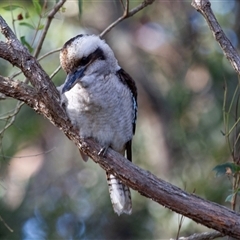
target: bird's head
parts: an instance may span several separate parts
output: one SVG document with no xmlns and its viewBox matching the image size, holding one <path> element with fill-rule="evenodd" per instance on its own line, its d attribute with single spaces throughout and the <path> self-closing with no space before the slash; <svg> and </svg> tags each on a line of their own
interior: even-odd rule
<svg viewBox="0 0 240 240">
<path fill-rule="evenodd" d="M 62 89 L 62 93 L 69 91 L 73 86 L 85 76 L 93 74 L 96 76 L 99 74 L 107 74 L 111 72 L 115 72 L 120 69 L 116 59 L 113 52 L 110 47 L 106 44 L 104 40 L 101 40 L 98 36 L 94 35 L 80 34 L 73 38 L 72 38 L 65 43 L 60 53 L 60 62 L 63 69 L 67 74 L 67 78 L 64 85 Z"/>
</svg>

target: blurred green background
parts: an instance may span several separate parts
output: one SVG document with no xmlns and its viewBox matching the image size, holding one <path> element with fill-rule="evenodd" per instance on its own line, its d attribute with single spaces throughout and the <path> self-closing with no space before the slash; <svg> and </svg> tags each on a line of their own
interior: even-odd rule
<svg viewBox="0 0 240 240">
<path fill-rule="evenodd" d="M 137 14 L 121 23 L 103 37 L 113 49 L 120 65 L 135 79 L 138 89 L 138 102 L 139 106 L 137 128 L 133 143 L 133 160 L 136 165 L 177 186 L 212 201 L 231 208 L 230 202 L 224 202 L 231 189 L 231 180 L 225 176 L 216 178 L 212 169 L 217 165 L 231 160 L 231 155 L 224 134 L 226 126 L 223 121 L 223 108 L 224 98 L 228 109 L 238 82 L 238 77 L 224 56 L 202 16 L 191 6 L 190 1 L 157 1 Z M 0 239 L 165 239 L 176 238 L 181 216 L 132 191 L 133 205 L 133 212 L 131 216 L 124 215 L 119 217 L 112 210 L 104 171 L 91 160 L 86 163 L 81 160 L 78 150 L 73 143 L 69 141 L 61 131 L 25 105 L 20 109 L 12 126 L 1 134 L 0 169 L 0 217 L 5 221 L 0 223 Z M 81 33 L 90 33 L 99 34 L 122 14 L 122 7 L 119 1 L 82 1 L 81 14 L 79 15 L 78 1 L 70 0 L 55 16 L 43 45 L 40 56 L 59 48 L 70 38 Z M 46 24 L 46 17 L 55 1 L 40 1 L 40 5 L 46 7 L 42 10 L 40 19 L 35 6 L 29 1 L 0 1 L 0 13 L 11 27 L 15 26 L 16 33 L 19 39 L 24 36 L 26 42 L 35 48 L 42 34 L 41 25 Z M 239 1 L 213 1 L 212 8 L 225 32 L 235 47 L 239 47 L 240 30 L 239 25 L 240 6 Z M 4 128 L 9 120 L 5 117 L 13 112 L 17 103 L 14 99 L 0 100 L 0 129 Z M 179 236 L 186 236 L 191 234 L 210 230 L 185 217 Z M 59 52 L 50 55 L 39 62 L 50 76 L 59 65 Z M 0 75 L 11 76 L 18 72 L 17 68 L 0 58 Z M 229 115 L 229 124 L 233 124 L 237 117 L 238 91 Z M 62 70 L 51 80 L 58 86 L 64 82 L 66 75 Z M 130 8 L 137 6 L 142 1 L 130 1 Z M 7 8 L 11 3 L 18 6 L 11 11 Z M 39 31 L 33 29 L 28 24 L 41 27 Z M 11 233 L 5 226 L 4 222 L 15 232 Z M 15 78 L 24 81 L 24 76 L 20 75 Z M 4 37 L 0 34 L 0 40 L 5 41 Z M 233 134 L 238 134 L 237 127 Z"/>
</svg>

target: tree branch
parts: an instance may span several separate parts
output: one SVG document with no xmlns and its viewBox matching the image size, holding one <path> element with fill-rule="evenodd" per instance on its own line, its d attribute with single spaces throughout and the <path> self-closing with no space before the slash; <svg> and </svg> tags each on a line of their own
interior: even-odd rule
<svg viewBox="0 0 240 240">
<path fill-rule="evenodd" d="M 224 235 L 222 233 L 214 231 L 215 232 L 209 232 L 197 233 L 190 235 L 192 236 L 185 237 L 181 237 L 176 240 L 210 240 L 215 239 L 219 237 L 223 237 Z M 169 239 L 172 240 L 174 239 Z"/>
<path fill-rule="evenodd" d="M 114 22 L 111 24 L 99 35 L 101 39 L 107 32 L 108 32 L 118 24 L 125 19 L 126 19 L 134 15 L 141 10 L 154 2 L 156 0 L 145 0 L 140 4 L 136 7 L 129 11 L 129 0 L 126 0 L 126 5 L 124 10 L 123 15 Z"/>
<path fill-rule="evenodd" d="M 33 88 L 20 81 L 15 81 L 5 77 L 1 76 L 0 77 L 0 91 L 5 95 L 21 101 L 25 103 L 30 107 L 34 109 L 34 110 L 38 112 L 42 112 L 41 107 L 42 106 L 44 106 L 44 104 L 41 104 L 41 100 Z"/>
<path fill-rule="evenodd" d="M 7 43 L 0 42 L 0 56 L 7 60 L 11 63 L 19 67 L 32 84 L 33 88 L 14 82 L 9 79 L 1 77 L 0 92 L 4 92 L 6 95 L 14 97 L 18 89 L 21 93 L 15 96 L 30 105 L 38 112 L 50 120 L 52 123 L 63 131 L 69 139 L 73 141 L 83 152 L 89 156 L 106 171 L 110 172 L 122 180 L 123 183 L 129 186 L 143 195 L 176 212 L 192 219 L 197 222 L 214 229 L 224 234 L 240 239 L 240 215 L 235 212 L 217 204 L 203 199 L 193 194 L 190 194 L 158 178 L 149 172 L 139 168 L 119 154 L 109 149 L 104 159 L 97 154 L 102 147 L 91 139 L 79 139 L 78 130 L 73 127 L 66 114 L 59 104 L 59 95 L 54 85 L 38 63 L 20 43 L 10 29 L 4 20 L 0 16 L 0 30 L 7 39 Z M 7 45 L 6 51 L 2 54 L 1 49 Z M 29 97 L 29 102 L 24 98 Z M 36 99 L 35 103 L 32 98 Z"/>
<path fill-rule="evenodd" d="M 30 55 L 27 49 L 23 46 L 21 44 L 12 31 L 0 15 L 0 29 L 3 35 L 6 37 L 7 41 L 6 43 L 0 41 L 0 57 L 8 61 L 12 64 L 16 66 L 21 69 L 26 78 L 28 78 L 35 90 L 38 97 L 45 106 L 45 113 L 50 121 L 60 127 L 63 121 L 69 121 L 65 111 L 61 108 L 60 103 L 59 94 L 55 86 L 48 76 L 34 57 Z M 56 114 L 59 116 L 57 121 L 54 119 Z"/>
<path fill-rule="evenodd" d="M 49 13 L 47 17 L 47 21 L 44 28 L 39 42 L 37 47 L 36 48 L 34 55 L 34 57 L 36 57 L 37 58 L 41 50 L 42 46 L 47 34 L 49 28 L 53 19 L 53 18 L 55 15 L 63 5 L 66 1 L 67 0 L 61 0 L 59 1 L 55 4 L 53 8 Z"/>
<path fill-rule="evenodd" d="M 240 239 L 240 215 L 233 211 L 227 208 L 203 199 L 193 194 L 190 194 L 158 178 L 149 172 L 141 169 L 117 153 L 110 149 L 105 158 L 101 158 L 97 155 L 101 148 L 92 139 L 87 139 L 81 149 L 82 149 L 98 164 L 106 171 L 110 172 L 122 180 L 122 182 L 141 194 L 178 213 L 194 220 L 195 222 L 200 223 L 210 228 L 212 228 L 224 234 Z"/>
<path fill-rule="evenodd" d="M 214 37 L 221 47 L 224 54 L 231 64 L 235 71 L 239 74 L 240 74 L 240 57 L 232 44 L 223 31 L 218 22 L 211 8 L 211 3 L 207 0 L 193 0 L 191 4 L 195 9 L 201 13 L 207 22 L 209 27 L 212 32 Z"/>
</svg>

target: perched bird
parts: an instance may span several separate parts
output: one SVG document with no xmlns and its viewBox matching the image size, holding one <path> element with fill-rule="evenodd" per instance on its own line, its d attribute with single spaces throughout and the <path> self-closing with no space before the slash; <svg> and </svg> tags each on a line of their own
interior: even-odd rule
<svg viewBox="0 0 240 240">
<path fill-rule="evenodd" d="M 60 53 L 60 62 L 63 69 L 67 74 L 64 84 L 58 88 L 60 92 L 62 104 L 65 108 L 72 124 L 78 127 L 80 137 L 84 138 L 91 137 L 95 139 L 102 147 L 101 151 L 104 155 L 109 147 L 123 155 L 126 153 L 127 158 L 131 161 L 132 155 L 131 144 L 135 129 L 137 114 L 137 91 L 135 83 L 131 77 L 119 66 L 113 52 L 106 42 L 95 35 L 80 34 L 65 43 Z M 119 215 L 123 213 L 131 214 L 132 210 L 131 196 L 129 188 L 125 185 L 113 175 L 107 172 L 107 179 L 109 187 L 110 197 L 114 211 Z M 84 161 L 88 158 L 82 154 Z"/>
</svg>

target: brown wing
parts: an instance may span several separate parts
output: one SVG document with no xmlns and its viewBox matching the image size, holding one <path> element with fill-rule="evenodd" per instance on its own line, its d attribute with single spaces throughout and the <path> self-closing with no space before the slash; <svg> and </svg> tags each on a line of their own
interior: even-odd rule
<svg viewBox="0 0 240 240">
<path fill-rule="evenodd" d="M 117 71 L 118 76 L 122 83 L 128 86 L 132 94 L 132 100 L 134 112 L 133 119 L 133 135 L 135 132 L 136 127 L 137 113 L 137 90 L 136 85 L 134 81 L 128 73 L 127 73 L 122 69 L 121 69 Z"/>
<path fill-rule="evenodd" d="M 132 121 L 133 127 L 133 134 L 135 134 L 136 125 L 137 115 L 137 90 L 136 85 L 134 81 L 128 73 L 126 73 L 123 69 L 119 69 L 117 73 L 121 82 L 126 85 L 127 85 L 130 90 L 132 94 L 132 101 L 134 112 Z M 126 143 L 126 149 L 127 157 L 131 162 L 132 160 L 132 140 L 131 140 Z"/>
</svg>

